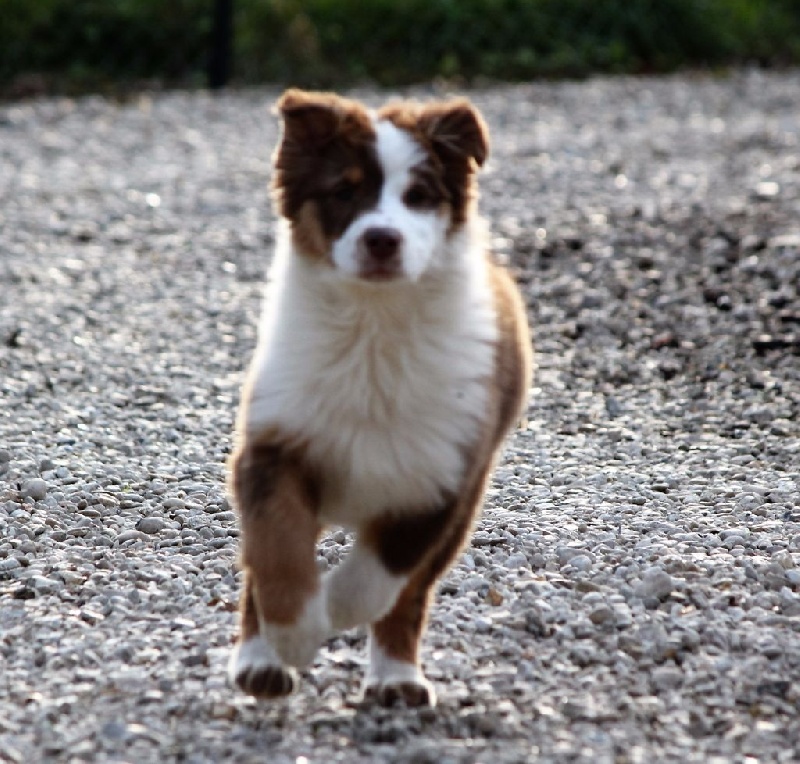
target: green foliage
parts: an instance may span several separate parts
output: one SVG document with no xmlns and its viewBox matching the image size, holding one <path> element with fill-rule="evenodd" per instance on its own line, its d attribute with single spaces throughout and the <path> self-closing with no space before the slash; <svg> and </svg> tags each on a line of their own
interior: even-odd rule
<svg viewBox="0 0 800 764">
<path fill-rule="evenodd" d="M 238 82 L 268 81 L 321 86 L 367 81 L 396 85 L 438 77 L 472 79 L 478 77 L 506 79 L 584 75 L 593 72 L 657 72 L 688 66 L 719 66 L 748 61 L 770 64 L 800 63 L 800 0 L 235 0 L 235 69 Z M 18 76 L 37 72 L 63 84 L 94 87 L 98 82 L 156 78 L 171 83 L 202 83 L 207 54 L 213 0 L 0 0 L 0 91 Z"/>
<path fill-rule="evenodd" d="M 153 78 L 189 81 L 198 68 L 203 66 L 210 23 L 207 0 L 36 0 L 0 0 L 0 87 L 18 75 L 46 74 L 54 85 L 83 88 L 98 86 L 110 81 Z"/>
<path fill-rule="evenodd" d="M 239 52 L 246 76 L 325 85 L 361 79 L 396 84 L 438 76 L 453 77 L 529 78 L 539 76 L 580 75 L 595 71 L 621 72 L 664 71 L 683 66 L 717 65 L 752 59 L 767 63 L 799 61 L 800 7 L 797 0 L 369 0 L 252 0 L 241 5 Z"/>
</svg>

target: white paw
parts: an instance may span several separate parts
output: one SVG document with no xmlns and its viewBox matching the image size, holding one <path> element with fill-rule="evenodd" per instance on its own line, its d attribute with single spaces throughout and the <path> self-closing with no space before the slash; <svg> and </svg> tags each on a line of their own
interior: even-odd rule
<svg viewBox="0 0 800 764">
<path fill-rule="evenodd" d="M 237 643 L 232 652 L 228 666 L 229 680 L 244 692 L 257 697 L 272 698 L 287 695 L 293 691 L 297 683 L 296 673 L 292 670 L 284 668 L 271 646 L 260 636 L 255 636 L 242 643 Z"/>
<path fill-rule="evenodd" d="M 373 699 L 385 706 L 391 706 L 398 702 L 402 702 L 409 706 L 435 706 L 437 698 L 433 685 L 426 678 L 422 670 L 417 664 L 396 659 L 387 655 L 371 636 L 370 643 L 370 667 L 364 682 L 363 692 L 365 699 Z"/>
<path fill-rule="evenodd" d="M 369 677 L 364 684 L 363 695 L 366 700 L 374 700 L 383 706 L 390 707 L 401 702 L 408 707 L 435 706 L 437 701 L 436 694 L 433 686 L 420 671 L 417 676 L 411 679 L 388 678 L 379 680 Z"/>
</svg>

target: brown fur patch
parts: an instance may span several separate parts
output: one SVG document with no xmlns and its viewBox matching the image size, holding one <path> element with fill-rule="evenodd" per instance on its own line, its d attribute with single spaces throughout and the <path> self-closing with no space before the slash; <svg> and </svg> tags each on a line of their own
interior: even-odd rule
<svg viewBox="0 0 800 764">
<path fill-rule="evenodd" d="M 411 169 L 412 181 L 403 196 L 404 204 L 413 209 L 436 209 L 449 203 L 451 196 L 446 187 L 440 164 L 429 160 Z"/>
<path fill-rule="evenodd" d="M 309 198 L 300 208 L 292 223 L 293 242 L 296 250 L 319 259 L 324 259 L 330 253 L 331 243 L 322 226 L 319 214 L 319 201 Z"/>
<path fill-rule="evenodd" d="M 372 626 L 373 636 L 385 654 L 397 660 L 418 664 L 420 641 L 425 628 L 433 584 L 435 579 L 425 575 L 427 571 L 421 570 L 414 575 L 403 589 L 390 613 Z"/>
<path fill-rule="evenodd" d="M 396 575 L 407 573 L 415 567 L 442 535 L 451 521 L 458 502 L 453 499 L 444 503 L 441 508 L 413 513 L 391 514 L 374 521 L 363 530 L 361 534 L 365 542 L 375 550 L 387 570 Z"/>
<path fill-rule="evenodd" d="M 258 616 L 253 596 L 252 576 L 249 570 L 245 568 L 244 575 L 244 581 L 239 603 L 239 611 L 240 641 L 245 641 L 259 633 L 259 629 Z"/>
<path fill-rule="evenodd" d="M 318 494 L 317 482 L 303 462 L 302 452 L 279 441 L 261 441 L 241 446 L 231 459 L 232 489 L 240 515 L 242 535 L 242 562 L 245 570 L 246 584 L 241 611 L 243 635 L 253 629 L 253 615 L 257 613 L 268 622 L 278 624 L 293 624 L 300 615 L 306 602 L 319 589 L 319 576 L 316 564 L 315 545 L 321 529 L 317 516 Z"/>
<path fill-rule="evenodd" d="M 427 621 L 427 614 L 433 586 L 437 580 L 449 567 L 465 543 L 480 507 L 486 484 L 492 465 L 490 460 L 481 471 L 468 473 L 463 491 L 450 509 L 447 524 L 436 537 L 429 537 L 418 564 L 389 614 L 372 626 L 374 637 L 386 654 L 396 659 L 414 663 L 418 661 L 419 644 Z M 398 537 L 398 542 L 407 541 Z"/>
<path fill-rule="evenodd" d="M 388 104 L 378 112 L 379 118 L 387 119 L 399 128 L 407 131 L 423 146 L 430 156 L 431 167 L 440 178 L 452 211 L 453 224 L 464 223 L 476 196 L 476 188 L 473 176 L 476 166 L 481 166 L 488 158 L 489 135 L 486 123 L 467 99 L 453 99 L 449 101 L 426 104 L 413 101 L 405 101 Z"/>
<path fill-rule="evenodd" d="M 375 154 L 375 133 L 368 113 L 360 103 L 328 93 L 317 93 L 288 90 L 276 105 L 283 121 L 283 136 L 274 157 L 275 174 L 273 182 L 277 212 L 290 220 L 294 236 L 294 243 L 300 253 L 323 259 L 329 254 L 331 243 L 341 235 L 359 214 L 375 206 L 379 197 L 383 174 Z"/>
<path fill-rule="evenodd" d="M 532 375 L 533 350 L 531 337 L 524 304 L 519 291 L 507 270 L 491 264 L 490 271 L 498 319 L 499 338 L 495 353 L 495 372 L 493 380 L 494 396 L 499 405 L 494 441 L 499 445 L 507 433 L 513 428 L 525 407 Z"/>
</svg>

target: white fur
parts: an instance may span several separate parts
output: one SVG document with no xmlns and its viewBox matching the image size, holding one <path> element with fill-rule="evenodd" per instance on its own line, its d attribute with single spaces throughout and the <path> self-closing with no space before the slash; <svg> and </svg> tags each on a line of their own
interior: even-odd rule
<svg viewBox="0 0 800 764">
<path fill-rule="evenodd" d="M 416 664 L 395 659 L 386 654 L 375 639 L 370 634 L 369 645 L 369 653 L 370 661 L 368 671 L 364 681 L 364 688 L 376 688 L 409 683 L 427 687 L 432 706 L 436 704 L 436 695 L 432 684 L 428 681 L 420 667 Z"/>
<path fill-rule="evenodd" d="M 282 229 L 251 372 L 251 394 L 244 428 L 253 436 L 273 426 L 310 444 L 309 457 L 323 472 L 323 521 L 352 527 L 388 509 L 418 509 L 436 505 L 444 491 L 457 490 L 464 471 L 461 447 L 475 440 L 490 396 L 487 384 L 493 373 L 496 314 L 486 272 L 484 227 L 478 220 L 439 244 L 437 255 L 442 265 L 427 272 L 417 281 L 378 285 L 331 279 L 327 269 L 291 253 L 288 230 Z"/>
<path fill-rule="evenodd" d="M 372 551 L 357 543 L 343 563 L 325 577 L 320 591 L 306 602 L 300 618 L 293 625 L 280 625 L 267 622 L 259 616 L 259 635 L 234 649 L 229 666 L 229 671 L 232 678 L 251 665 L 286 665 L 301 668 L 310 664 L 319 648 L 327 638 L 339 631 L 375 622 L 391 610 L 408 577 L 390 574 Z"/>
<path fill-rule="evenodd" d="M 306 602 L 303 612 L 297 622 L 291 625 L 279 625 L 267 622 L 259 616 L 259 628 L 261 636 L 272 647 L 282 663 L 291 666 L 302 668 L 310 664 L 320 646 L 332 633 L 327 610 L 325 593 L 322 589 Z"/>
<path fill-rule="evenodd" d="M 360 268 L 358 242 L 367 229 L 377 227 L 394 229 L 401 233 L 403 240 L 400 250 L 402 274 L 412 281 L 417 279 L 429 268 L 436 256 L 443 253 L 438 246 L 444 237 L 449 221 L 446 216 L 434 210 L 412 210 L 403 203 L 403 195 L 412 181 L 411 169 L 425 158 L 423 150 L 408 134 L 387 121 L 376 121 L 375 125 L 376 137 L 376 152 L 384 174 L 384 182 L 376 208 L 360 216 L 334 244 L 332 254 L 334 264 L 338 270 L 350 277 L 357 277 Z"/>
<path fill-rule="evenodd" d="M 333 629 L 339 631 L 375 622 L 388 613 L 394 605 L 399 594 L 408 579 L 407 575 L 394 575 L 390 573 L 371 550 L 357 542 L 345 561 L 324 578 L 324 587 L 326 592 L 328 613 Z"/>
<path fill-rule="evenodd" d="M 282 666 L 281 662 L 275 651 L 261 636 L 257 635 L 241 643 L 237 643 L 231 653 L 228 665 L 228 674 L 230 682 L 235 684 L 236 678 L 252 671 L 261 671 L 271 666 Z"/>
</svg>

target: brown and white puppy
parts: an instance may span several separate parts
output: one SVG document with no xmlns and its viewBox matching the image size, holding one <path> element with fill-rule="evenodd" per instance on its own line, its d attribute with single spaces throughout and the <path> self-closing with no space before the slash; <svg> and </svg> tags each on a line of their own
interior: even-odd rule
<svg viewBox="0 0 800 764">
<path fill-rule="evenodd" d="M 373 113 L 357 102 L 333 95 L 290 90 L 277 102 L 284 130 L 274 158 L 276 207 L 283 220 L 267 291 L 258 344 L 243 391 L 236 450 L 231 459 L 231 487 L 241 520 L 244 587 L 241 599 L 241 632 L 230 662 L 231 679 L 245 692 L 264 698 L 289 694 L 297 683 L 294 668 L 307 665 L 325 640 L 338 631 L 368 625 L 370 662 L 364 690 L 383 703 L 433 704 L 436 697 L 419 664 L 419 648 L 432 588 L 463 545 L 480 504 L 498 450 L 525 405 L 531 370 L 530 338 L 520 295 L 508 275 L 489 258 L 486 229 L 476 210 L 475 172 L 488 156 L 488 133 L 482 118 L 467 100 L 392 103 Z M 330 524 L 355 530 L 356 540 L 346 561 L 321 577 L 314 557 L 318 536 Z"/>
</svg>

